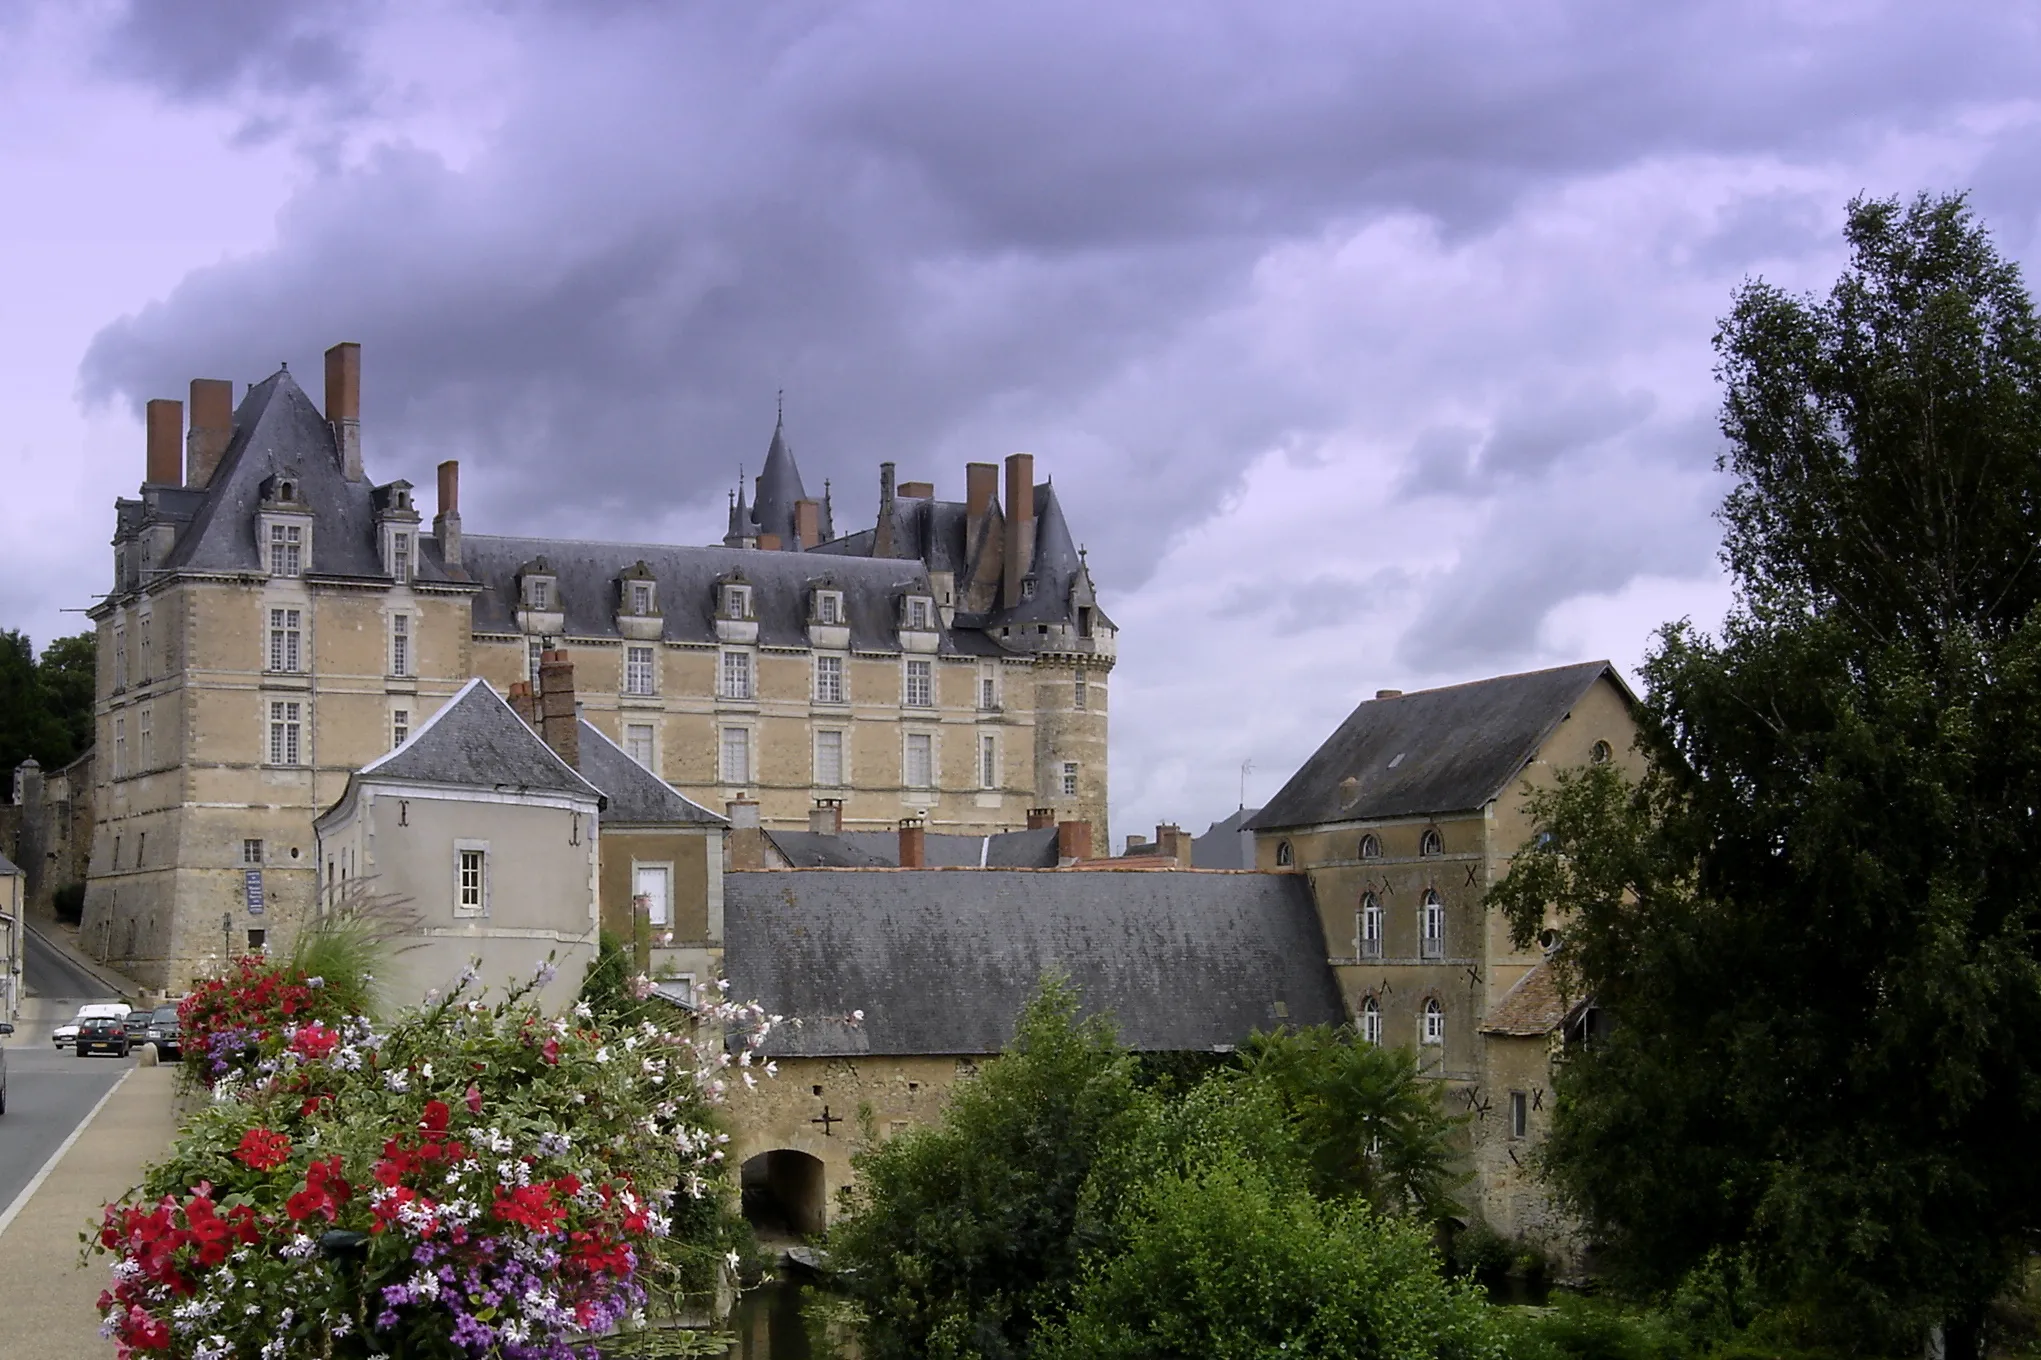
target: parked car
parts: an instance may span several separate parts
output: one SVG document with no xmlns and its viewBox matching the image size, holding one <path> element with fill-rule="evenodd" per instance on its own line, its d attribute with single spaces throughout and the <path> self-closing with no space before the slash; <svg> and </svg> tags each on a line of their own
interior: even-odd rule
<svg viewBox="0 0 2041 1360">
<path fill-rule="evenodd" d="M 124 1027 L 131 1044 L 143 1041 L 147 1027 L 153 1015 L 152 1010 L 139 1009 L 129 1011 L 124 1022 Z"/>
<path fill-rule="evenodd" d="M 4 1045 L 0 1045 L 0 1114 L 4 1114 L 6 1107 L 6 1050 Z M 0 1037 L 10 1036 L 14 1031 L 14 1026 L 10 1023 L 0 1021 Z"/>
<path fill-rule="evenodd" d="M 146 1040 L 156 1046 L 160 1059 L 181 1059 L 180 1038 L 181 1034 L 177 1004 L 171 1003 L 155 1009 L 145 1033 Z"/>
<path fill-rule="evenodd" d="M 87 1057 L 94 1053 L 110 1053 L 117 1057 L 128 1057 L 130 1046 L 123 1018 L 103 1016 L 90 1018 L 80 1022 L 75 1042 L 76 1056 Z"/>
<path fill-rule="evenodd" d="M 52 1034 L 53 1043 L 58 1049 L 74 1044 L 80 1025 L 88 1019 L 110 1017 L 124 1021 L 129 1009 L 125 1003 L 115 1002 L 89 1003 L 81 1007 L 72 1020 L 56 1027 Z"/>
<path fill-rule="evenodd" d="M 79 1029 L 79 1021 L 73 1020 L 57 1025 L 52 1032 L 52 1040 L 55 1047 L 60 1049 L 69 1046 L 74 1042 Z"/>
</svg>

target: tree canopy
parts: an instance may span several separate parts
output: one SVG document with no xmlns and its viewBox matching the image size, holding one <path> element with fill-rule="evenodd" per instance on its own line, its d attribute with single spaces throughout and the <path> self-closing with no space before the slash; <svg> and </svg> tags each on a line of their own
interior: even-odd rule
<svg viewBox="0 0 2041 1360">
<path fill-rule="evenodd" d="M 13 769 L 31 756 L 46 770 L 64 766 L 92 745 L 95 641 L 91 633 L 55 640 L 37 657 L 29 637 L 17 630 L 0 630 L 0 797 L 11 797 Z"/>
<path fill-rule="evenodd" d="M 1559 964 L 1615 1024 L 1564 1066 L 1546 1168 L 1632 1283 L 1664 1288 L 1724 1252 L 1743 1262 L 1768 1296 L 1868 1345 L 1918 1349 L 1922 1329 L 1947 1321 L 1951 1355 L 1977 1352 L 1976 1320 L 2041 1237 L 2041 1054 L 2028 1039 L 2041 1021 L 2036 813 L 2041 803 L 2041 347 L 2027 290 L 1960 197 L 1851 203 L 1848 268 L 1825 297 L 1794 296 L 1760 281 L 1742 288 L 1716 339 L 1731 492 L 1720 514 L 1737 600 L 1718 637 L 1668 625 L 1646 663 L 1640 738 L 1652 772 L 1633 788 L 1606 766 L 1564 779 L 1534 809 L 1551 836 L 1522 855 L 1492 896 L 1526 944 L 1555 905 L 1568 915 Z"/>
</svg>

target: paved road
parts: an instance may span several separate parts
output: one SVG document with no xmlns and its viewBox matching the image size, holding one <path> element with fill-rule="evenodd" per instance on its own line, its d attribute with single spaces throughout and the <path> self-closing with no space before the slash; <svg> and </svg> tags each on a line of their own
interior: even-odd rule
<svg viewBox="0 0 2041 1360">
<path fill-rule="evenodd" d="M 24 1000 L 20 1025 L 7 1043 L 8 1092 L 6 1113 L 0 1116 L 0 1214 L 8 1205 L 132 1062 L 103 1057 L 79 1059 L 68 1049 L 54 1049 L 50 1030 L 87 1001 L 115 999 L 102 984 L 30 932 L 24 962 Z"/>
</svg>

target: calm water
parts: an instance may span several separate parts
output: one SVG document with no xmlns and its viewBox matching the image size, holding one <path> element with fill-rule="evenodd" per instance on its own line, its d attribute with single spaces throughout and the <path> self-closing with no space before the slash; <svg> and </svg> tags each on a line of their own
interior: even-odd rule
<svg viewBox="0 0 2041 1360">
<path fill-rule="evenodd" d="M 819 1313 L 826 1313 L 835 1296 L 810 1285 L 777 1280 L 745 1291 L 729 1326 L 739 1339 L 726 1353 L 726 1360 L 858 1360 L 855 1345 L 842 1336 L 842 1327 L 830 1327 Z"/>
</svg>

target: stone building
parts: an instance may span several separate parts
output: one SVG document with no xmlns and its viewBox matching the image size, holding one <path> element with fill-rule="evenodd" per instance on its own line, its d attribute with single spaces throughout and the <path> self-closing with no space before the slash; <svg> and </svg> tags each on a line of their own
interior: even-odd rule
<svg viewBox="0 0 2041 1360">
<path fill-rule="evenodd" d="M 608 740 L 702 807 L 754 801 L 766 826 L 801 829 L 817 795 L 840 799 L 846 829 L 885 830 L 911 815 L 942 834 L 981 835 L 1024 827 L 1029 809 L 1048 806 L 1107 835 L 1107 689 L 1117 641 L 1051 483 L 1037 484 L 1028 454 L 995 464 L 970 464 L 964 502 L 937 501 L 930 482 L 898 484 L 884 464 L 874 526 L 837 535 L 829 496 L 808 497 L 783 429 L 776 429 L 753 498 L 735 503 L 723 545 L 692 547 L 463 535 L 456 464 L 439 466 L 436 513 L 428 526 L 407 482 L 371 483 L 362 456 L 359 347 L 344 343 L 327 352 L 323 412 L 285 369 L 252 386 L 236 407 L 230 382 L 194 380 L 186 429 L 183 402 L 150 401 L 145 479 L 137 497 L 116 502 L 113 590 L 90 612 L 98 629 L 97 752 L 85 933 L 103 940 L 108 961 L 153 987 L 177 990 L 227 945 L 284 944 L 318 895 L 310 822 L 340 797 L 351 773 L 400 743 L 470 679 L 537 684 L 537 657 L 557 649 L 576 667 L 582 715 Z"/>
<path fill-rule="evenodd" d="M 732 1099 L 732 1157 L 741 1166 L 749 1200 L 775 1200 L 779 1218 L 799 1233 L 819 1231 L 851 1175 L 850 1157 L 865 1133 L 881 1138 L 936 1119 L 951 1088 L 1009 1043 L 1015 1020 L 1047 972 L 1062 972 L 1079 988 L 1086 1012 L 1111 1012 L 1123 1042 L 1138 1052 L 1221 1052 L 1275 1026 L 1337 1023 L 1344 1015 L 1305 883 L 1293 875 L 1113 869 L 1095 865 L 1088 869 L 814 869 L 731 873 L 724 882 L 730 992 L 794 1020 L 767 1042 L 779 1074 Z"/>
<path fill-rule="evenodd" d="M 12 1021 L 18 1018 L 25 962 L 25 929 L 26 875 L 4 856 L 0 854 L 0 1020 Z"/>
<path fill-rule="evenodd" d="M 1449 1103 L 1472 1114 L 1468 1150 L 1477 1178 L 1470 1192 L 1494 1229 L 1566 1250 L 1562 1221 L 1521 1172 L 1549 1120 L 1548 1042 L 1563 1026 L 1568 1008 L 1553 996 L 1542 943 L 1517 951 L 1505 921 L 1483 908 L 1484 896 L 1535 832 L 1526 797 L 1560 770 L 1614 761 L 1633 779 L 1642 775 L 1642 756 L 1634 749 L 1633 695 L 1608 663 L 1592 662 L 1408 694 L 1386 690 L 1359 706 L 1250 822 L 1259 868 L 1293 872 L 1309 883 L 1346 1008 L 1364 1038 L 1416 1049 L 1423 1069 L 1449 1085 Z"/>
</svg>

